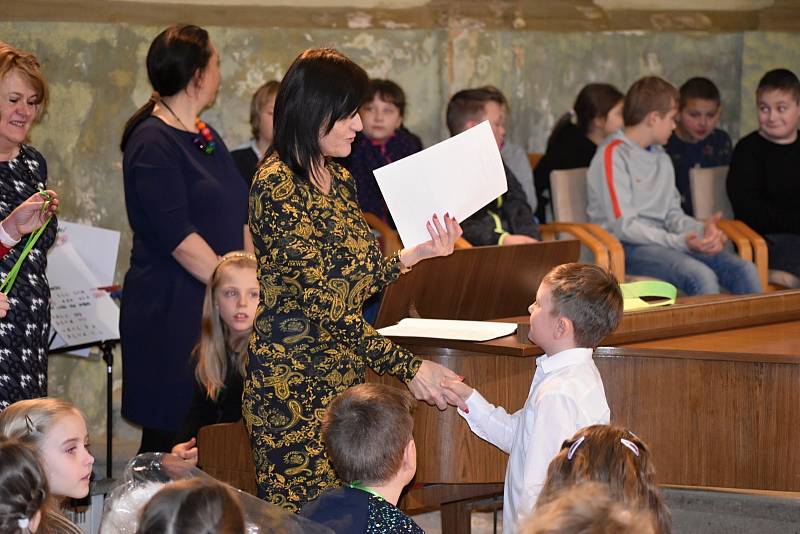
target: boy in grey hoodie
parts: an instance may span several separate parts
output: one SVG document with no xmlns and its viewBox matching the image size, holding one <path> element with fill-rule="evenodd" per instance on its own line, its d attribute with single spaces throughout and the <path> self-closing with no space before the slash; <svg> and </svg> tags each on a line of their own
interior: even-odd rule
<svg viewBox="0 0 800 534">
<path fill-rule="evenodd" d="M 670 282 L 687 295 L 719 293 L 721 286 L 733 294 L 759 293 L 762 289 L 754 264 L 722 250 L 726 238 L 716 225 L 719 213 L 703 222 L 685 214 L 680 206 L 680 196 L 676 188 L 673 164 L 663 148 L 674 129 L 679 95 L 676 88 L 661 78 L 650 75 L 633 84 L 626 95 L 623 110 L 624 128 L 611 136 L 598 149 L 590 165 L 587 178 L 589 219 L 610 232 L 622 242 L 624 248 L 626 273 L 650 276 Z"/>
</svg>

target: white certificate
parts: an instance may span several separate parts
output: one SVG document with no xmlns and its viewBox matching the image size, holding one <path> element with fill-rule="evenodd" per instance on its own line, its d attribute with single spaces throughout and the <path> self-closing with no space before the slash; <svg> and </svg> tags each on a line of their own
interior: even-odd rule
<svg viewBox="0 0 800 534">
<path fill-rule="evenodd" d="M 399 233 L 404 246 L 409 247 L 429 240 L 430 236 L 426 229 L 426 222 L 436 213 L 442 221 L 444 213 L 448 213 L 460 222 L 503 194 L 507 191 L 507 182 L 500 153 L 488 121 L 484 121 L 468 130 L 417 153 L 375 170 L 374 174 Z"/>
<path fill-rule="evenodd" d="M 405 318 L 395 325 L 378 329 L 379 334 L 389 337 L 416 337 L 472 341 L 480 342 L 506 336 L 516 332 L 517 323 L 431 319 L 413 318 Z"/>
</svg>

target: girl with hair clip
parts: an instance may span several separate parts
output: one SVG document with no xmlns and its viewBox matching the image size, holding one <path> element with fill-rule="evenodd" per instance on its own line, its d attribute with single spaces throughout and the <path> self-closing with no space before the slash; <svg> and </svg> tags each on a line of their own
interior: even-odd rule
<svg viewBox="0 0 800 534">
<path fill-rule="evenodd" d="M 0 413 L 0 436 L 17 439 L 35 448 L 42 467 L 47 476 L 48 493 L 41 508 L 41 523 L 37 529 L 38 533 L 81 534 L 81 530 L 60 513 L 61 502 L 68 498 L 81 499 L 88 494 L 94 459 L 89 451 L 88 432 L 83 414 L 69 402 L 55 398 L 40 398 L 15 402 Z"/>
<path fill-rule="evenodd" d="M 37 458 L 35 450 L 18 440 L 0 438 L 0 532 L 7 534 L 24 534 L 37 532 L 41 517 L 41 511 L 48 493 L 46 476 Z"/>
<path fill-rule="evenodd" d="M 190 478 L 168 484 L 154 495 L 142 511 L 141 519 L 136 534 L 245 534 L 245 522 L 242 508 L 234 494 L 224 485 L 215 481 L 198 478 Z"/>
<path fill-rule="evenodd" d="M 201 426 L 237 421 L 241 419 L 241 403 L 247 346 L 251 333 L 259 297 L 259 287 L 257 277 L 255 255 L 244 251 L 234 251 L 223 256 L 215 269 L 207 286 L 204 298 L 200 340 L 193 353 L 196 359 L 194 397 L 172 453 L 196 465 L 197 460 L 196 435 Z"/>
<path fill-rule="evenodd" d="M 651 461 L 649 449 L 643 441 L 630 431 L 620 427 L 605 425 L 592 425 L 578 431 L 571 439 L 564 441 L 561 450 L 549 465 L 547 478 L 537 501 L 534 516 L 540 508 L 554 500 L 565 490 L 573 486 L 587 482 L 598 482 L 607 486 L 611 498 L 642 510 L 647 510 L 653 514 L 657 534 L 671 534 L 671 515 L 658 488 L 655 478 L 655 468 Z"/>
<path fill-rule="evenodd" d="M 588 167 L 597 148 L 607 136 L 615 132 L 623 126 L 622 112 L 624 95 L 612 85 L 604 83 L 590 83 L 583 87 L 577 96 L 572 109 L 560 117 L 554 126 L 547 143 L 545 154 L 534 169 L 534 179 L 538 202 L 536 215 L 540 222 L 545 222 L 546 209 L 550 204 L 550 175 L 553 170 L 571 169 Z"/>
</svg>

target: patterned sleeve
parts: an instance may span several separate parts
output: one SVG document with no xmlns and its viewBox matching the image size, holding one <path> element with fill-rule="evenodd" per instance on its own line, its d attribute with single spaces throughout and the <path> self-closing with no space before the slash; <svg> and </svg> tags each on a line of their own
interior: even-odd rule
<svg viewBox="0 0 800 534">
<path fill-rule="evenodd" d="M 389 373 L 406 382 L 413 378 L 421 363 L 420 359 L 379 334 L 364 320 L 359 307 L 347 305 L 359 292 L 369 288 L 351 287 L 341 273 L 341 267 L 325 265 L 321 250 L 325 243 L 314 235 L 314 226 L 301 193 L 288 173 L 279 172 L 270 176 L 260 176 L 251 188 L 250 226 L 257 246 L 272 265 L 279 270 L 283 282 L 296 288 L 297 302 L 307 317 L 319 325 L 323 343 L 327 336 L 364 356 L 369 366 L 379 374 Z M 394 277 L 399 269 L 396 259 L 391 259 L 376 267 L 377 272 L 371 278 L 384 279 Z"/>
</svg>

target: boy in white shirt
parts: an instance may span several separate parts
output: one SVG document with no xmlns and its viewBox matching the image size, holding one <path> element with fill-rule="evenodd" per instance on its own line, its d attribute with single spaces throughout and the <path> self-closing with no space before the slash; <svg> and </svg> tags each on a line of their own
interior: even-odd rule
<svg viewBox="0 0 800 534">
<path fill-rule="evenodd" d="M 533 511 L 538 495 L 545 480 L 549 463 L 559 451 L 563 441 L 585 426 L 609 423 L 610 415 L 600 375 L 592 359 L 593 349 L 616 328 L 622 315 L 623 301 L 617 281 L 609 272 L 595 265 L 571 263 L 557 266 L 544 277 L 537 292 L 536 299 L 529 309 L 531 313 L 529 338 L 546 352 L 536 360 L 537 367 L 528 397 L 522 409 L 512 414 L 491 404 L 476 390 L 462 382 L 447 381 L 443 384 L 464 399 L 469 409 L 458 413 L 467 420 L 472 431 L 510 455 L 505 478 L 503 524 L 503 534 L 517 533 L 524 518 Z"/>
</svg>

